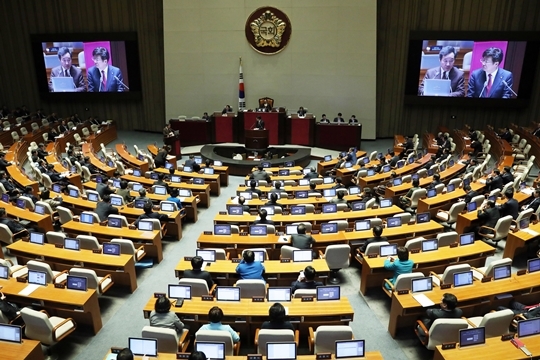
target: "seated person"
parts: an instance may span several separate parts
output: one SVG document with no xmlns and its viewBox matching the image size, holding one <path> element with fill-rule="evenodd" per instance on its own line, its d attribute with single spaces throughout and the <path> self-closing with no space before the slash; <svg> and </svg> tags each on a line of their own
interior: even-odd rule
<svg viewBox="0 0 540 360">
<path fill-rule="evenodd" d="M 494 228 L 496 224 L 500 217 L 500 212 L 495 202 L 490 200 L 484 205 L 482 209 L 478 210 L 477 215 L 479 223 L 475 230 L 476 235 L 477 239 L 482 237 L 482 234 L 490 234 L 494 231 L 487 229 L 480 227 L 485 226 L 490 228 Z"/>
<path fill-rule="evenodd" d="M 338 113 L 337 117 L 334 118 L 333 122 L 336 123 L 344 123 L 345 121 L 342 116 L 342 113 Z"/>
<path fill-rule="evenodd" d="M 504 194 L 506 201 L 506 202 L 499 206 L 498 206 L 501 218 L 508 215 L 512 215 L 513 220 L 516 220 L 519 214 L 519 204 L 515 198 L 514 200 L 514 193 L 513 189 L 507 189 Z"/>
<path fill-rule="evenodd" d="M 1 207 L 0 210 L 0 223 L 6 225 L 12 233 L 14 238 L 15 239 L 19 239 L 23 237 L 28 236 L 28 230 L 22 225 L 17 221 L 9 218 L 7 217 L 7 213 L 5 209 L 6 208 Z"/>
<path fill-rule="evenodd" d="M 274 193 L 277 193 L 279 197 L 283 191 L 284 192 L 286 193 L 286 191 L 281 188 L 281 183 L 280 181 L 276 181 L 273 189 L 269 191 L 269 194 Z M 267 195 L 269 196 L 271 195 Z"/>
<path fill-rule="evenodd" d="M 203 257 L 199 256 L 194 256 L 191 261 L 192 270 L 185 270 L 183 274 L 183 278 L 201 279 L 206 281 L 209 290 L 211 289 L 214 283 L 212 278 L 209 272 L 204 270 L 201 270 L 204 263 Z"/>
<path fill-rule="evenodd" d="M 270 225 L 274 225 L 274 223 L 272 220 L 268 220 L 267 217 L 267 211 L 264 209 L 260 209 L 258 213 L 260 218 L 261 219 L 253 221 L 253 225 L 264 224 Z"/>
<path fill-rule="evenodd" d="M 316 270 L 311 266 L 306 266 L 303 272 L 301 272 L 297 280 L 291 283 L 293 293 L 299 289 L 316 289 L 317 286 L 323 286 L 322 282 L 315 281 L 316 274 Z"/>
<path fill-rule="evenodd" d="M 98 202 L 94 211 L 99 217 L 101 222 L 107 220 L 108 216 L 112 214 L 117 215 L 119 214 L 119 210 L 111 204 L 111 200 L 110 195 L 106 194 L 102 197 L 102 201 Z"/>
<path fill-rule="evenodd" d="M 355 115 L 351 115 L 351 118 L 349 120 L 349 124 L 357 124 L 358 122 L 358 120 Z"/>
<path fill-rule="evenodd" d="M 247 192 L 256 193 L 260 199 L 261 195 L 262 197 L 262 191 L 256 188 L 257 183 L 256 180 L 251 180 L 250 183 L 250 188 L 246 190 Z"/>
<path fill-rule="evenodd" d="M 116 360 L 134 360 L 134 356 L 132 352 L 129 348 L 123 348 L 117 355 Z"/>
<path fill-rule="evenodd" d="M 476 191 L 472 189 L 470 185 L 465 185 L 463 188 L 463 189 L 466 193 L 465 197 L 464 197 L 463 201 L 467 204 L 476 196 L 481 195 L 476 192 Z"/>
<path fill-rule="evenodd" d="M 277 203 L 278 197 L 277 193 L 273 192 L 275 193 L 269 193 L 269 201 L 266 202 L 265 205 L 269 205 L 271 206 L 283 208 L 283 205 L 279 203 Z"/>
<path fill-rule="evenodd" d="M 184 166 L 191 167 L 192 167 L 194 163 L 195 165 L 195 156 L 191 154 L 191 156 L 190 154 L 188 160 L 185 161 Z"/>
<path fill-rule="evenodd" d="M 57 207 L 62 205 L 63 201 L 63 198 L 59 195 L 57 196 L 53 199 L 50 198 L 50 191 L 46 189 L 40 193 L 41 198 L 42 199 L 40 200 L 50 205 L 53 211 L 56 211 Z"/>
<path fill-rule="evenodd" d="M 358 251 L 363 254 L 364 254 L 366 250 L 368 245 L 372 243 L 388 241 L 387 237 L 385 237 L 381 236 L 383 232 L 383 227 L 378 225 L 372 228 L 373 237 L 369 238 L 364 244 L 359 247 Z"/>
<path fill-rule="evenodd" d="M 128 183 L 127 181 L 122 179 L 120 182 L 120 189 L 117 190 L 116 194 L 123 197 L 124 203 L 126 203 L 127 204 L 133 201 L 133 197 L 131 196 L 130 195 L 130 191 L 128 188 Z"/>
<path fill-rule="evenodd" d="M 238 204 L 242 206 L 243 212 L 248 212 L 250 211 L 250 207 L 247 205 L 245 205 L 245 203 L 246 199 L 242 196 L 239 196 L 238 199 Z"/>
<path fill-rule="evenodd" d="M 347 201 L 344 197 L 346 193 L 345 191 L 337 191 L 336 197 L 333 198 L 328 202 L 333 203 L 337 203 L 335 204 L 342 203 L 347 204 Z"/>
<path fill-rule="evenodd" d="M 143 209 L 144 213 L 139 216 L 133 224 L 133 226 L 137 227 L 140 220 L 149 219 L 157 219 L 161 221 L 159 222 L 164 222 L 168 221 L 168 216 L 165 214 L 161 214 L 157 212 L 153 212 L 153 206 L 151 201 L 147 201 L 144 205 Z"/>
<path fill-rule="evenodd" d="M 179 189 L 177 188 L 171 188 L 170 192 L 170 196 L 165 200 L 168 201 L 173 202 L 177 205 L 178 209 L 178 210 L 182 210 L 183 208 L 182 204 L 181 199 L 178 198 L 179 194 Z"/>
<path fill-rule="evenodd" d="M 416 179 L 412 181 L 412 186 L 409 190 L 406 195 L 399 198 L 399 204 L 402 209 L 404 209 L 410 206 L 410 200 L 413 194 L 416 190 L 420 189 L 420 180 Z"/>
<path fill-rule="evenodd" d="M 240 337 L 237 332 L 236 332 L 228 325 L 223 325 L 221 322 L 224 316 L 223 311 L 218 306 L 214 306 L 209 310 L 208 317 L 210 323 L 201 326 L 199 330 L 215 330 L 228 331 L 231 335 L 232 339 L 234 343 L 238 343 L 240 341 Z"/>
<path fill-rule="evenodd" d="M 108 184 L 109 179 L 106 175 L 102 175 L 102 182 L 97 184 L 96 186 L 96 190 L 99 194 L 102 199 L 106 193 L 108 195 L 112 194 L 116 192 L 116 189 Z"/>
<path fill-rule="evenodd" d="M 252 173 L 253 177 L 253 180 L 267 180 L 265 179 L 269 176 L 268 175 L 263 169 L 262 163 L 257 166 L 257 170 L 256 170 Z"/>
<path fill-rule="evenodd" d="M 322 123 L 330 123 L 330 121 L 326 116 L 326 114 L 322 114 L 321 118 L 319 122 Z"/>
<path fill-rule="evenodd" d="M 18 189 L 11 179 L 8 178 L 8 174 L 4 171 L 0 171 L 0 182 L 4 187 L 6 191 L 10 196 L 10 198 L 14 198 L 19 195 L 21 191 Z"/>
<path fill-rule="evenodd" d="M 396 155 L 394 151 L 391 151 L 389 154 L 389 155 L 391 158 L 389 162 L 389 165 L 393 168 L 395 168 L 397 166 L 397 162 L 400 160 L 399 155 Z"/>
<path fill-rule="evenodd" d="M 310 182 L 309 187 L 310 188 L 308 192 L 308 194 L 314 194 L 319 195 L 321 194 L 320 191 L 316 190 L 317 185 L 314 183 Z"/>
<path fill-rule="evenodd" d="M 488 191 L 492 191 L 496 189 L 502 190 L 503 186 L 504 186 L 503 182 L 503 178 L 501 177 L 500 170 L 498 169 L 494 169 L 491 175 L 487 177 L 486 182 L 486 187 Z"/>
<path fill-rule="evenodd" d="M 433 189 L 438 185 L 443 183 L 440 180 L 440 175 L 438 174 L 434 174 L 433 177 L 433 181 L 426 187 L 429 189 Z"/>
<path fill-rule="evenodd" d="M 300 105 L 298 112 L 297 110 L 297 115 L 300 117 L 304 117 L 307 113 L 307 111 L 301 106 Z"/>
<path fill-rule="evenodd" d="M 22 197 L 23 196 L 30 198 L 34 204 L 39 200 L 33 193 L 33 188 L 30 186 L 26 186 L 23 191 Z"/>
<path fill-rule="evenodd" d="M 512 299 L 508 307 L 499 306 L 496 311 L 507 309 L 511 309 L 515 315 L 522 315 L 526 319 L 530 319 L 540 317 L 540 304 L 538 303 L 528 306 Z"/>
<path fill-rule="evenodd" d="M 146 196 L 147 194 L 146 189 L 142 188 L 140 188 L 139 191 L 139 196 L 134 199 L 134 201 L 140 200 L 149 201 L 151 200 Z"/>
<path fill-rule="evenodd" d="M 399 246 L 397 252 L 398 260 L 391 256 L 388 256 L 384 263 L 384 267 L 386 270 L 390 270 L 394 271 L 394 275 L 392 279 L 389 280 L 391 284 L 395 284 L 397 277 L 402 274 L 406 274 L 411 273 L 414 265 L 413 261 L 409 259 L 409 253 L 408 249 L 403 246 Z M 385 282 L 385 288 L 389 290 L 392 288 Z"/>
<path fill-rule="evenodd" d="M 291 322 L 286 320 L 287 319 L 285 307 L 279 303 L 274 303 L 269 309 L 269 321 L 266 321 L 262 324 L 261 329 L 289 329 L 293 331 L 295 330 Z"/>
<path fill-rule="evenodd" d="M 315 169 L 316 168 L 312 166 L 311 168 L 310 166 L 310 172 L 304 175 L 303 179 L 309 179 L 318 178 L 318 174 Z"/>
<path fill-rule="evenodd" d="M 264 265 L 260 261 L 255 261 L 255 256 L 252 250 L 246 250 L 243 254 L 243 258 L 241 262 L 237 265 L 236 269 L 236 273 L 238 274 L 240 279 L 257 279 L 264 280 L 263 275 L 265 271 Z"/>
<path fill-rule="evenodd" d="M 427 330 L 429 330 L 434 321 L 438 319 L 445 318 L 451 318 L 458 319 L 462 317 L 463 311 L 457 307 L 458 300 L 456 296 L 450 293 L 445 293 L 440 304 L 440 309 L 428 309 L 426 312 L 426 316 L 421 320 L 425 325 Z M 425 337 L 427 335 L 422 328 L 418 325 L 417 329 L 420 335 Z"/>
<path fill-rule="evenodd" d="M 512 173 L 511 172 L 511 167 L 507 166 L 506 165 L 503 169 L 503 173 L 501 176 L 503 180 L 503 185 L 505 185 L 510 182 L 512 182 L 514 181 L 514 177 Z"/>
<path fill-rule="evenodd" d="M 169 185 L 164 181 L 165 175 L 164 173 L 160 172 L 158 174 L 158 180 L 154 181 L 155 182 L 151 185 L 157 185 L 165 187 L 167 190 L 167 192 L 170 192 Z"/>
<path fill-rule="evenodd" d="M 342 178 L 340 177 L 336 177 L 335 180 L 335 185 L 332 187 L 335 189 L 343 189 L 347 188 L 343 185 L 342 180 Z"/>
<path fill-rule="evenodd" d="M 306 234 L 306 226 L 303 224 L 299 224 L 297 227 L 297 234 L 295 234 L 291 235 L 291 246 L 292 246 L 299 249 L 311 249 L 313 244 L 316 242 L 314 238 L 310 235 Z"/>
<path fill-rule="evenodd" d="M 156 299 L 154 310 L 150 314 L 149 320 L 150 326 L 164 328 L 174 329 L 179 336 L 185 327 L 185 326 L 180 320 L 176 313 L 170 311 L 171 303 L 169 299 L 165 296 L 161 296 Z"/>
<path fill-rule="evenodd" d="M 374 197 L 374 195 L 370 187 L 364 187 L 363 192 L 359 194 L 358 194 L 361 201 L 367 202 L 368 201 Z"/>
<path fill-rule="evenodd" d="M 90 157 L 89 156 L 85 156 L 84 158 L 84 162 L 80 165 L 87 167 L 90 173 L 92 174 L 96 174 L 100 173 L 99 169 L 91 163 Z"/>
</svg>

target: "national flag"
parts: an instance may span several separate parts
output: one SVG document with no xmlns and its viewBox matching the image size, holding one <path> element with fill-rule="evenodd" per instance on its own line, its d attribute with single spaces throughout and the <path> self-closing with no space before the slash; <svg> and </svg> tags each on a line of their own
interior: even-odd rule
<svg viewBox="0 0 540 360">
<path fill-rule="evenodd" d="M 240 57 L 239 76 L 239 98 L 238 111 L 244 111 L 245 109 L 245 101 L 244 82 L 243 78 L 242 61 Z"/>
</svg>

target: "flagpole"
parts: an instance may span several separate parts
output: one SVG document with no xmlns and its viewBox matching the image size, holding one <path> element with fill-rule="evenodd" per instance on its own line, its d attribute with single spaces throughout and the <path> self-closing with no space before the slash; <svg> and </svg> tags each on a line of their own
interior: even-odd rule
<svg viewBox="0 0 540 360">
<path fill-rule="evenodd" d="M 244 83 L 243 74 L 242 63 L 242 59 L 240 56 L 239 61 L 239 96 L 238 111 L 244 111 L 245 109 L 245 98 Z"/>
</svg>

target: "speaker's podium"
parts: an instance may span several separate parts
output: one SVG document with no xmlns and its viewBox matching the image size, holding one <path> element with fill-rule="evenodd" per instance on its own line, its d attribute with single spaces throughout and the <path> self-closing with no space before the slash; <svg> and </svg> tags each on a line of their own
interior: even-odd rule
<svg viewBox="0 0 540 360">
<path fill-rule="evenodd" d="M 170 147 L 171 151 L 168 153 L 171 155 L 177 156 L 181 156 L 181 148 L 180 139 L 178 134 L 174 134 L 176 135 L 164 137 L 164 144 Z"/>
<path fill-rule="evenodd" d="M 245 149 L 252 151 L 256 151 L 267 150 L 269 142 L 268 139 L 268 129 L 261 130 L 257 130 L 245 129 Z"/>
</svg>

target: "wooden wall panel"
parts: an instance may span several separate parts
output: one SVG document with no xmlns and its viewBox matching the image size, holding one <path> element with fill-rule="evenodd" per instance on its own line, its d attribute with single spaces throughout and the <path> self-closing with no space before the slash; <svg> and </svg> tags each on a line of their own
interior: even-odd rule
<svg viewBox="0 0 540 360">
<path fill-rule="evenodd" d="M 528 108 L 511 110 L 505 109 L 473 108 L 464 108 L 404 105 L 404 90 L 406 74 L 409 32 L 421 30 L 450 31 L 540 31 L 540 2 L 524 0 L 380 0 L 378 4 L 377 45 L 377 137 L 391 137 L 395 134 L 418 132 L 433 131 L 438 124 L 444 124 L 453 127 L 461 127 L 466 123 L 476 128 L 483 128 L 488 124 L 501 127 L 510 122 L 526 125 L 532 120 L 538 121 L 540 117 L 540 71 L 537 70 L 533 95 Z M 450 119 L 453 114 L 457 119 Z"/>
<path fill-rule="evenodd" d="M 19 106 L 25 104 L 32 110 L 42 107 L 48 112 L 54 111 L 63 116 L 76 112 L 81 116 L 97 115 L 104 119 L 115 119 L 120 129 L 134 129 L 152 131 L 162 131 L 165 115 L 164 95 L 163 26 L 163 11 L 162 0 L 94 0 L 90 1 L 70 0 L 1 0 L 0 5 L 0 28 L 2 51 L 0 58 L 0 102 L 11 107 Z M 135 101 L 93 102 L 84 101 L 72 102 L 48 102 L 40 99 L 37 89 L 37 81 L 30 46 L 30 34 L 57 33 L 126 32 L 138 32 L 140 70 L 141 82 L 143 87 L 142 100 Z M 91 110 L 85 112 L 85 107 Z"/>
</svg>

